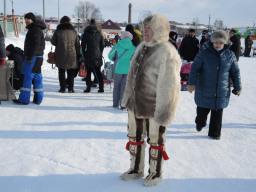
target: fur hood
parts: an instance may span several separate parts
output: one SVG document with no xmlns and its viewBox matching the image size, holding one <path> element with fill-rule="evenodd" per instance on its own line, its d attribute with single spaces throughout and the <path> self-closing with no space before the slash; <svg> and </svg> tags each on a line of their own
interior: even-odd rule
<svg viewBox="0 0 256 192">
<path fill-rule="evenodd" d="M 100 32 L 100 29 L 96 26 L 98 25 L 90 25 L 85 28 L 84 33 L 89 32 Z"/>
<path fill-rule="evenodd" d="M 64 24 L 60 24 L 57 26 L 57 30 L 64 30 L 68 29 L 71 30 L 75 30 L 72 24 L 68 23 L 62 23 Z"/>
<path fill-rule="evenodd" d="M 154 14 L 149 24 L 152 29 L 154 33 L 153 39 L 148 43 L 146 43 L 146 47 L 147 46 L 151 47 L 159 43 L 166 42 L 167 42 L 169 38 L 170 26 L 168 19 L 164 16 L 159 14 Z"/>
</svg>

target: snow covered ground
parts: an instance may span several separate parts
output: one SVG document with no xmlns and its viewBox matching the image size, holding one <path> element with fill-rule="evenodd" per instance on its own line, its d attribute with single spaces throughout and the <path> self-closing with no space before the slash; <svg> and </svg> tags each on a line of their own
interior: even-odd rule
<svg viewBox="0 0 256 192">
<path fill-rule="evenodd" d="M 32 103 L 27 106 L 16 105 L 5 100 L 0 106 L 0 192 L 117 192 L 145 191 L 164 192 L 254 192 L 256 188 L 256 99 L 255 95 L 256 69 L 256 58 L 245 58 L 241 57 L 239 63 L 242 79 L 243 91 L 240 97 L 232 95 L 229 107 L 224 110 L 222 136 L 219 141 L 209 139 L 207 135 L 208 127 L 204 128 L 199 134 L 196 130 L 194 122 L 196 105 L 193 100 L 193 95 L 187 92 L 181 92 L 180 101 L 176 118 L 168 129 L 166 147 L 170 159 L 164 163 L 163 181 L 160 185 L 148 188 L 143 186 L 143 179 L 128 182 L 120 179 L 119 175 L 129 168 L 129 152 L 125 151 L 126 139 L 127 112 L 112 108 L 112 91 L 109 86 L 105 87 L 105 93 L 101 94 L 97 93 L 97 89 L 93 89 L 90 94 L 83 93 L 86 84 L 79 78 L 75 78 L 75 93 L 58 93 L 57 69 L 51 69 L 51 65 L 44 61 L 43 69 L 45 96 L 43 103 L 39 106 Z M 6 45 L 12 43 L 16 46 L 23 47 L 24 35 L 18 39 L 11 37 L 6 40 Z M 49 52 L 51 45 L 47 42 L 45 53 Z M 104 52 L 105 59 L 111 48 L 106 48 Z M 148 168 L 148 157 L 146 163 L 145 176 Z"/>
</svg>

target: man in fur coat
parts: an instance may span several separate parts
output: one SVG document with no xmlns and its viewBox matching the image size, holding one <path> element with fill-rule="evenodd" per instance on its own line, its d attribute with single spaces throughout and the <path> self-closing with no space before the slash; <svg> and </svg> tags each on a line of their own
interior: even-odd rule
<svg viewBox="0 0 256 192">
<path fill-rule="evenodd" d="M 144 168 L 145 150 L 146 144 L 144 140 L 147 134 L 147 141 L 150 146 L 149 155 L 149 173 L 145 180 L 144 185 L 149 186 L 158 184 L 162 179 L 162 169 L 163 161 L 168 159 L 164 146 L 165 142 L 166 129 L 174 118 L 178 103 L 180 88 L 180 74 L 181 60 L 175 48 L 168 42 L 169 36 L 170 26 L 166 17 L 162 15 L 156 14 L 148 17 L 143 21 L 144 29 L 144 41 L 138 46 L 132 59 L 125 90 L 122 102 L 122 106 L 128 108 L 128 133 L 129 141 L 126 148 L 130 151 L 131 161 L 129 170 L 120 176 L 125 180 L 131 180 L 140 178 L 144 176 Z"/>
</svg>

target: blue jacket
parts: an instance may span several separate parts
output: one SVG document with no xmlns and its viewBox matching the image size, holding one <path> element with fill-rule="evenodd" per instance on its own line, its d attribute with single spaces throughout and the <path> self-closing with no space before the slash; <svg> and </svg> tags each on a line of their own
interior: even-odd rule
<svg viewBox="0 0 256 192">
<path fill-rule="evenodd" d="M 197 55 L 191 67 L 189 78 L 189 85 L 195 85 L 195 102 L 197 106 L 204 108 L 208 108 L 214 110 L 222 109 L 227 107 L 229 103 L 230 95 L 231 91 L 230 84 L 230 78 L 232 79 L 234 86 L 235 91 L 241 91 L 242 87 L 241 86 L 240 72 L 238 64 L 234 53 L 229 50 L 229 46 L 225 45 L 223 49 L 219 52 L 214 49 L 213 45 L 210 41 L 205 44 L 205 48 L 201 50 Z"/>
</svg>

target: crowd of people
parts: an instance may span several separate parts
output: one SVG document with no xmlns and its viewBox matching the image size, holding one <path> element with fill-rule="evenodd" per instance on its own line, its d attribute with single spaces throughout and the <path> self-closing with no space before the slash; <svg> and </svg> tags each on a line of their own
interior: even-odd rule
<svg viewBox="0 0 256 192">
<path fill-rule="evenodd" d="M 184 37 L 181 42 L 177 44 L 178 34 L 170 29 L 168 19 L 164 16 L 157 13 L 146 18 L 143 22 L 143 26 L 128 24 L 121 36 L 116 36 L 116 42 L 108 55 L 109 59 L 114 63 L 114 71 L 113 108 L 128 109 L 128 138 L 127 149 L 130 153 L 130 169 L 122 174 L 121 178 L 125 180 L 131 180 L 140 178 L 144 176 L 145 149 L 146 145 L 145 139 L 147 135 L 147 142 L 150 146 L 149 153 L 149 173 L 146 178 L 144 184 L 150 186 L 158 184 L 162 179 L 162 169 L 164 160 L 168 159 L 164 144 L 167 127 L 171 124 L 177 109 L 181 85 L 180 84 L 182 62 L 192 63 L 187 79 L 189 93 L 195 92 L 196 113 L 195 122 L 197 131 L 201 131 L 206 125 L 207 117 L 211 111 L 208 136 L 218 141 L 221 137 L 221 132 L 223 113 L 223 109 L 228 106 L 231 92 L 239 96 L 242 90 L 240 73 L 238 63 L 241 50 L 240 37 L 235 30 L 226 31 L 220 30 L 215 31 L 211 34 L 206 30 L 202 30 L 202 37 L 200 41 L 196 38 L 196 33 L 195 29 L 190 29 L 188 36 Z M 103 64 L 102 56 L 105 45 L 101 29 L 94 19 L 91 19 L 80 38 L 70 21 L 69 16 L 63 16 L 51 40 L 51 44 L 55 47 L 55 58 L 58 69 L 59 93 L 65 93 L 67 88 L 69 93 L 74 93 L 74 79 L 77 75 L 80 65 L 84 64 L 87 68 L 86 85 L 85 93 L 89 93 L 93 84 L 98 83 L 98 93 L 104 92 L 104 84 L 101 69 Z M 46 27 L 44 23 L 36 19 L 34 13 L 26 13 L 25 18 L 27 32 L 23 51 L 11 44 L 5 48 L 3 34 L 0 27 L 0 66 L 4 65 L 6 56 L 15 63 L 14 77 L 15 81 L 13 87 L 20 90 L 19 98 L 12 101 L 17 104 L 29 105 L 32 83 L 34 92 L 33 103 L 40 105 L 43 100 L 43 84 L 41 71 L 45 42 L 43 31 Z M 248 58 L 252 45 L 252 41 L 249 33 L 245 40 L 245 51 L 244 56 Z M 92 72 L 96 78 L 92 81 Z"/>
</svg>

